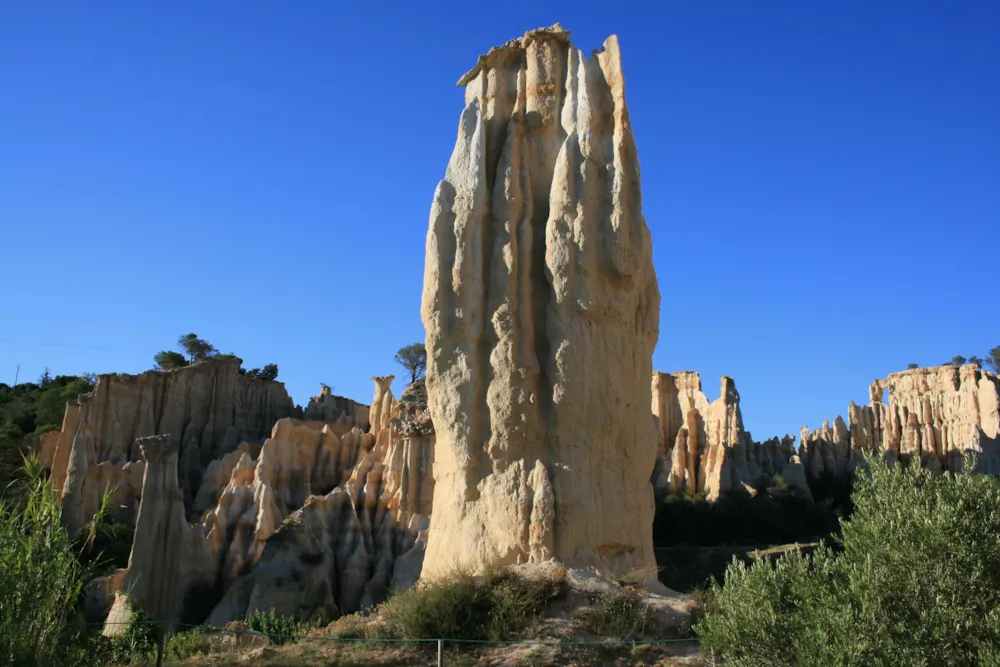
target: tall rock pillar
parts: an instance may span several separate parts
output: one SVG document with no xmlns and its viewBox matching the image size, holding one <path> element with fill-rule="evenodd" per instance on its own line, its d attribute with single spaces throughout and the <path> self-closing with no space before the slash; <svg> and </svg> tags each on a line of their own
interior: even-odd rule
<svg viewBox="0 0 1000 667">
<path fill-rule="evenodd" d="M 458 83 L 466 88 L 456 147 L 432 203 L 428 233 L 422 315 L 427 332 L 427 396 L 436 431 L 433 508 L 422 577 L 434 578 L 456 567 L 472 568 L 556 558 L 570 565 L 621 571 L 654 567 L 651 529 L 654 507 L 650 481 L 659 439 L 649 412 L 651 359 L 658 335 L 660 297 L 653 267 L 650 234 L 642 214 L 639 166 L 627 108 L 617 37 L 609 37 L 602 50 L 588 57 L 569 42 L 569 33 L 556 24 L 490 50 Z"/>
</svg>

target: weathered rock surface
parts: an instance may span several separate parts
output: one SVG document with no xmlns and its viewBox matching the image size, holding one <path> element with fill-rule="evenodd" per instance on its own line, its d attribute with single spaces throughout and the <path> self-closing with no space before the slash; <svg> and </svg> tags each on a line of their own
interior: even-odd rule
<svg viewBox="0 0 1000 667">
<path fill-rule="evenodd" d="M 428 234 L 422 314 L 427 334 L 427 394 L 436 432 L 434 504 L 423 576 L 433 578 L 459 565 L 475 570 L 488 565 L 557 559 L 571 565 L 626 570 L 653 567 L 652 537 L 653 497 L 649 481 L 656 454 L 656 434 L 647 413 L 652 352 L 658 336 L 660 296 L 653 267 L 650 234 L 642 214 L 639 166 L 627 108 L 617 37 L 607 39 L 602 50 L 589 58 L 569 42 L 569 33 L 557 26 L 536 30 L 492 50 L 458 83 L 466 88 L 456 146 L 432 204 Z"/>
<path fill-rule="evenodd" d="M 210 620 L 219 624 L 240 619 L 257 608 L 289 614 L 322 605 L 351 612 L 383 599 L 391 588 L 412 585 L 420 571 L 433 486 L 431 475 L 434 436 L 411 427 L 406 436 L 396 415 L 386 415 L 390 419 L 377 444 L 376 434 L 349 427 L 339 418 L 335 424 L 286 418 L 279 420 L 262 446 L 243 443 L 206 467 L 194 506 L 201 519 L 193 524 L 175 517 L 180 492 L 176 440 L 165 435 L 156 440 L 161 446 L 143 449 L 147 460 L 157 462 L 144 480 L 137 531 L 128 568 L 92 583 L 87 594 L 92 607 L 140 578 L 154 590 L 169 584 L 171 597 L 154 599 L 142 586 L 127 601 L 120 595 L 112 609 L 112 618 L 126 618 L 130 604 L 161 615 L 165 621 L 201 622 L 217 604 Z M 383 391 L 384 405 L 396 405 L 391 392 Z M 169 547 L 161 541 L 169 533 Z"/>
<path fill-rule="evenodd" d="M 136 444 L 146 462 L 142 488 L 142 499 L 136 524 L 134 545 L 125 573 L 114 573 L 110 579 L 120 580 L 123 590 L 128 593 L 116 596 L 110 619 L 128 618 L 128 607 L 139 607 L 156 620 L 176 622 L 180 617 L 190 582 L 210 579 L 205 545 L 197 527 L 186 523 L 186 512 L 177 477 L 178 440 L 165 434 L 137 439 Z"/>
<path fill-rule="evenodd" d="M 304 411 L 304 419 L 310 421 L 317 421 L 332 424 L 341 424 L 350 428 L 357 427 L 364 431 L 368 430 L 369 416 L 369 407 L 358 403 L 350 399 L 332 394 L 330 386 L 321 385 L 321 390 L 319 395 L 312 397 Z"/>
<path fill-rule="evenodd" d="M 102 495 L 105 483 L 119 482 L 135 473 L 89 472 L 93 468 L 101 466 L 123 469 L 127 463 L 142 461 L 136 438 L 167 433 L 180 453 L 181 486 L 187 506 L 193 505 L 198 491 L 198 484 L 208 463 L 235 449 L 240 442 L 254 442 L 266 435 L 277 420 L 295 414 L 295 407 L 281 383 L 239 376 L 240 359 L 233 359 L 211 360 L 173 371 L 151 371 L 138 375 L 100 375 L 93 391 L 78 398 L 76 403 L 67 406 L 61 431 L 43 436 L 39 450 L 45 464 L 51 468 L 53 486 L 62 494 L 67 527 L 75 531 L 93 514 L 93 498 Z M 119 487 L 120 499 L 126 504 L 135 504 L 139 498 L 125 495 L 125 487 L 134 491 L 134 484 Z"/>
<path fill-rule="evenodd" d="M 892 461 L 914 459 L 937 470 L 957 471 L 962 468 L 966 454 L 973 453 L 977 456 L 977 472 L 1000 476 L 1000 378 L 971 364 L 959 367 L 951 365 L 914 369 L 891 374 L 883 380 L 875 380 L 869 389 L 871 404 L 863 407 L 850 403 L 847 425 L 839 416 L 832 427 L 826 422 L 821 429 L 811 432 L 803 428 L 801 454 L 810 476 L 850 473 L 863 462 L 865 453 L 881 455 Z M 888 403 L 883 402 L 883 391 L 888 394 Z"/>
<path fill-rule="evenodd" d="M 683 371 L 671 374 L 654 372 L 652 378 L 652 411 L 660 436 L 659 452 L 653 476 L 653 484 L 659 497 L 672 493 L 694 494 L 704 492 L 711 501 L 734 489 L 743 489 L 752 492 L 762 484 L 770 483 L 772 476 L 780 473 L 788 484 L 804 495 L 812 497 L 801 465 L 792 455 L 792 437 L 780 441 L 776 438 L 760 443 L 753 441 L 749 432 L 745 430 L 739 405 L 740 398 L 732 378 L 722 377 L 721 397 L 710 403 L 702 390 L 700 376 L 697 372 Z"/>
<path fill-rule="evenodd" d="M 243 617 L 257 609 L 274 609 L 283 615 L 321 607 L 350 613 L 383 601 L 391 590 L 409 587 L 415 582 L 420 572 L 433 491 L 432 470 L 434 435 L 420 434 L 403 435 L 399 419 L 393 415 L 387 427 L 378 434 L 364 434 L 359 458 L 349 472 L 349 477 L 326 495 L 309 495 L 302 507 L 291 514 L 267 542 L 253 570 L 233 583 L 207 621 L 214 626 Z M 379 377 L 375 383 L 384 405 L 396 402 Z"/>
</svg>

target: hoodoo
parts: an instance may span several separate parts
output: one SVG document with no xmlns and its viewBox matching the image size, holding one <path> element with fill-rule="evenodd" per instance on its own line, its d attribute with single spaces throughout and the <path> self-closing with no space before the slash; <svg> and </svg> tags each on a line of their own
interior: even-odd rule
<svg viewBox="0 0 1000 667">
<path fill-rule="evenodd" d="M 422 315 L 427 333 L 427 396 L 436 431 L 433 510 L 422 576 L 431 579 L 457 567 L 476 570 L 492 565 L 557 559 L 569 565 L 613 571 L 655 570 L 651 529 L 654 507 L 650 478 L 657 452 L 657 435 L 649 414 L 651 359 L 658 335 L 660 295 L 653 266 L 650 233 L 642 214 L 639 165 L 627 108 L 617 37 L 608 37 L 602 50 L 588 57 L 569 42 L 569 33 L 558 25 L 532 31 L 488 52 L 458 83 L 466 89 L 456 145 L 432 204 L 427 243 Z"/>
</svg>

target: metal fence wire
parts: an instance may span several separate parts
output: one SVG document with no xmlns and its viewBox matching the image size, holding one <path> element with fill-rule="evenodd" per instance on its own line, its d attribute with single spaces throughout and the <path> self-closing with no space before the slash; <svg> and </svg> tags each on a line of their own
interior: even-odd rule
<svg viewBox="0 0 1000 667">
<path fill-rule="evenodd" d="M 202 634 L 231 634 L 237 637 L 267 637 L 269 641 L 276 644 L 294 641 L 320 641 L 349 643 L 396 644 L 437 644 L 437 665 L 444 666 L 444 644 L 489 645 L 579 646 L 638 646 L 680 643 L 698 643 L 700 639 L 695 637 L 634 640 L 603 640 L 581 641 L 549 640 L 500 640 L 453 638 L 348 637 L 333 635 L 309 635 L 268 633 L 246 628 L 230 628 L 143 619 L 130 621 L 83 623 L 76 623 L 42 626 L 32 623 L 2 623 L 0 627 L 35 627 L 92 628 L 119 625 L 131 626 L 144 625 L 159 627 L 156 665 L 160 667 L 163 663 L 166 640 L 170 634 L 196 629 Z"/>
</svg>

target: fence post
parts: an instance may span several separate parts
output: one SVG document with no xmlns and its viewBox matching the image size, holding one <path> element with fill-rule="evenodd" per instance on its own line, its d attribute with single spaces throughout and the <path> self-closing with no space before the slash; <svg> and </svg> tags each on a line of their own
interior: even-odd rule
<svg viewBox="0 0 1000 667">
<path fill-rule="evenodd" d="M 162 667 L 164 654 L 164 649 L 166 633 L 166 629 L 163 623 L 159 623 L 158 625 L 159 633 L 158 631 L 157 654 L 157 661 L 156 663 L 157 667 Z"/>
<path fill-rule="evenodd" d="M 438 667 L 443 667 L 444 663 L 443 656 L 443 649 L 444 639 L 438 639 L 437 642 L 438 653 L 437 662 Z"/>
</svg>

